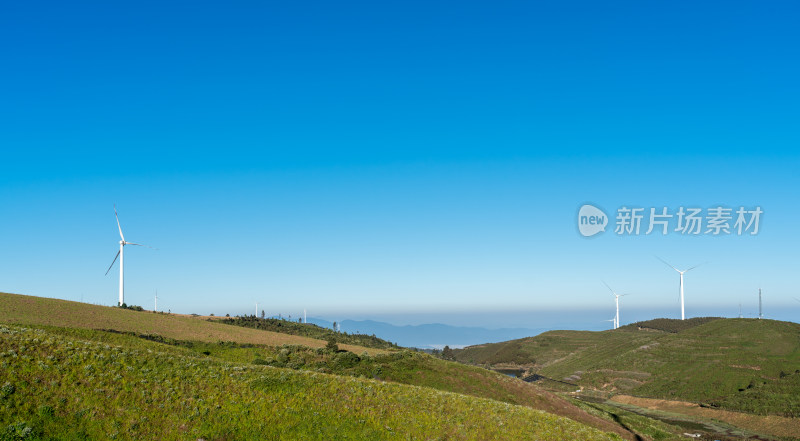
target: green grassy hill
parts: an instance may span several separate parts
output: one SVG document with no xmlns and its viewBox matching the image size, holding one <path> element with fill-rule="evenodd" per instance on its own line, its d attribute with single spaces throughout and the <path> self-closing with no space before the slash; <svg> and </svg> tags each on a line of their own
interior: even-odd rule
<svg viewBox="0 0 800 441">
<path fill-rule="evenodd" d="M 708 406 L 759 414 L 770 414 L 800 417 L 800 324 L 768 320 L 744 319 L 700 319 L 678 323 L 674 320 L 661 319 L 626 326 L 613 331 L 593 332 L 569 331 L 552 331 L 530 338 L 495 344 L 470 347 L 454 353 L 461 362 L 489 365 L 521 365 L 552 379 L 609 392 L 624 393 L 637 396 L 697 402 Z"/>
<path fill-rule="evenodd" d="M 28 325 L 43 325 L 72 328 L 99 329 L 107 329 L 157 335 L 174 339 L 211 342 L 228 341 L 243 343 L 272 345 L 293 344 L 311 347 L 324 347 L 327 341 L 287 333 L 273 332 L 223 324 L 203 318 L 125 309 L 94 305 L 64 300 L 4 293 L 0 293 L 0 323 L 8 323 Z M 377 353 L 381 350 L 344 344 L 340 347 L 356 353 L 366 352 Z"/>
<path fill-rule="evenodd" d="M 209 320 L 215 320 L 221 323 L 288 334 L 308 337 L 321 340 L 328 340 L 333 339 L 339 343 L 345 343 L 360 346 L 381 349 L 400 349 L 397 345 L 372 335 L 356 334 L 352 334 L 344 332 L 338 332 L 310 323 L 300 323 L 282 319 L 268 318 L 260 318 L 253 316 L 246 316 L 242 317 L 233 317 L 209 318 Z"/>
<path fill-rule="evenodd" d="M 134 311 L 24 296 L 0 294 L 0 323 L 6 323 L 0 350 L 0 364 L 7 386 L 0 401 L 0 439 L 17 439 L 8 434 L 31 426 L 38 435 L 55 436 L 57 427 L 71 427 L 63 439 L 117 432 L 120 438 L 144 437 L 163 430 L 166 438 L 247 439 L 257 432 L 276 439 L 287 436 L 298 439 L 520 439 L 521 435 L 551 440 L 588 430 L 589 439 L 619 439 L 590 430 L 576 421 L 632 439 L 631 433 L 535 386 L 487 370 L 444 361 L 425 354 L 408 351 L 371 350 L 345 345 L 351 352 L 326 349 L 324 341 L 209 322 L 203 319 Z M 481 420 L 467 424 L 458 413 L 465 405 L 474 419 L 484 413 L 501 428 L 492 429 Z M 303 390 L 302 399 L 280 395 L 287 386 L 283 379 Z M 375 392 L 367 397 L 347 393 L 352 384 Z M 256 393 L 255 381 L 263 375 L 269 378 L 263 392 Z M 159 415 L 174 413 L 182 423 L 174 426 Z M 257 418 L 250 413 L 279 411 L 276 417 Z M 523 411 L 526 422 L 504 420 Z M 567 417 L 571 420 L 531 412 L 537 409 Z M 326 390 L 343 400 L 343 408 L 332 397 L 320 395 Z M 113 398 L 110 408 L 102 397 L 121 395 L 128 398 Z M 308 421 L 315 421 L 327 427 L 313 430 Z M 163 401 L 177 390 L 176 403 Z M 263 432 L 264 422 L 279 425 Z M 434 420 L 449 421 L 434 429 Z M 138 407 L 144 412 L 144 419 L 136 417 Z M 440 400 L 455 392 L 446 405 Z M 233 390 L 229 399 L 220 390 Z M 365 398 L 364 407 L 352 403 Z M 247 421 L 257 425 L 258 431 L 247 426 Z M 129 409 L 122 404 L 128 400 L 134 405 Z M 26 330 L 9 324 L 24 324 Z M 261 397 L 254 402 L 249 393 Z M 333 436 L 340 429 L 344 435 Z"/>
<path fill-rule="evenodd" d="M 208 440 L 287 439 L 327 440 L 416 439 L 440 439 L 475 440 L 486 439 L 607 440 L 619 438 L 567 419 L 525 407 L 427 388 L 324 374 L 226 362 L 209 357 L 204 358 L 78 339 L 43 330 L 0 325 L 0 361 L 4 381 L 0 388 L 0 439 L 204 439 Z"/>
</svg>

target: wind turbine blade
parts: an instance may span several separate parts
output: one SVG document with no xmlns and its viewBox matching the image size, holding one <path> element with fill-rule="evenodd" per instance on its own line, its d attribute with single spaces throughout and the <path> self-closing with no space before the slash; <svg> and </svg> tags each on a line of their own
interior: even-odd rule
<svg viewBox="0 0 800 441">
<path fill-rule="evenodd" d="M 105 275 L 107 275 L 110 270 L 114 265 L 116 261 L 120 254 L 120 251 L 118 251 L 114 259 L 109 267 L 106 272 Z"/>
<path fill-rule="evenodd" d="M 676 268 L 668 263 L 664 260 L 657 256 L 654 256 L 658 259 L 671 268 L 680 273 L 681 271 Z"/>
<path fill-rule="evenodd" d="M 146 245 L 135 243 L 130 242 L 126 242 L 126 245 L 133 245 L 145 247 L 152 249 L 158 250 L 156 249 L 158 248 L 154 248 Z"/>
<path fill-rule="evenodd" d="M 125 241 L 124 236 L 122 232 L 121 227 L 115 205 L 114 204 L 114 209 L 115 215 L 117 222 L 120 235 L 123 242 Z"/>
<path fill-rule="evenodd" d="M 612 292 L 612 294 L 616 295 L 616 294 L 610 286 L 605 282 L 601 280 L 604 285 Z"/>
<path fill-rule="evenodd" d="M 620 294 L 622 295 L 618 295 L 618 297 L 627 296 L 632 294 Z"/>
<path fill-rule="evenodd" d="M 792 297 L 795 299 L 793 300 L 795 300 L 799 302 L 800 302 L 800 299 Z"/>
<path fill-rule="evenodd" d="M 684 271 L 685 272 L 687 272 L 698 267 L 708 263 L 709 262 L 705 262 L 700 264 L 699 264 L 692 267 Z"/>
</svg>

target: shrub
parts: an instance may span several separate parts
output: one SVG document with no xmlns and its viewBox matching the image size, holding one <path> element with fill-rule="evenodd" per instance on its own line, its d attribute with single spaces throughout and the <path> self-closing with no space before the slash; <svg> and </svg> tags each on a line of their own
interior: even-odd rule
<svg viewBox="0 0 800 441">
<path fill-rule="evenodd" d="M 18 423 L 7 426 L 3 437 L 4 440 L 23 440 L 32 438 L 33 434 L 33 429 L 24 422 Z"/>
<path fill-rule="evenodd" d="M 335 339 L 333 338 L 329 338 L 326 345 L 326 349 L 329 351 L 334 352 L 338 352 L 339 350 L 338 344 L 337 344 Z"/>
<path fill-rule="evenodd" d="M 337 353 L 334 359 L 334 367 L 338 369 L 347 369 L 356 366 L 360 360 L 360 359 L 355 353 L 345 351 Z"/>
<path fill-rule="evenodd" d="M 5 398 L 13 394 L 16 390 L 14 386 L 10 383 L 6 382 L 0 389 L 0 397 Z"/>
</svg>

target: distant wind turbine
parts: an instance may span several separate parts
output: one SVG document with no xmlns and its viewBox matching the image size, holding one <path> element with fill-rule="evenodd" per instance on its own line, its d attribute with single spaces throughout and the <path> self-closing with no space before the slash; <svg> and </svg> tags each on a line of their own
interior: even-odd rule
<svg viewBox="0 0 800 441">
<path fill-rule="evenodd" d="M 612 293 L 615 297 L 616 307 L 616 312 L 614 324 L 614 329 L 618 329 L 620 321 L 619 320 L 619 299 L 620 297 L 628 295 L 629 294 L 621 294 L 623 295 L 618 294 L 607 284 L 603 281 L 603 283 Z"/>
<path fill-rule="evenodd" d="M 615 317 L 611 319 L 603 320 L 606 321 L 613 322 L 613 329 L 615 329 L 617 328 L 616 323 L 616 317 Z"/>
<path fill-rule="evenodd" d="M 120 306 L 124 303 L 124 245 L 130 245 L 141 246 L 153 249 L 155 248 L 140 244 L 126 241 L 122 232 L 117 212 L 115 205 L 114 208 L 115 215 L 121 239 L 120 242 L 120 248 L 112 263 L 107 270 L 106 276 L 118 258 L 120 262 L 119 293 L 119 301 L 118 306 Z"/>
<path fill-rule="evenodd" d="M 662 259 L 656 256 L 660 260 L 665 264 L 670 267 L 676 271 L 680 274 L 680 285 L 679 292 L 680 290 L 681 313 L 681 320 L 685 320 L 684 305 L 684 273 L 696 268 L 704 264 L 704 263 L 699 264 L 695 266 L 682 271 L 673 266 Z"/>
</svg>

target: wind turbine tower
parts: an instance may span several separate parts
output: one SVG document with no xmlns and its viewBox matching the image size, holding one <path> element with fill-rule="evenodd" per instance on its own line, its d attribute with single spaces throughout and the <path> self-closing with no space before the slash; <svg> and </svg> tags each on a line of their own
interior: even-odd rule
<svg viewBox="0 0 800 441">
<path fill-rule="evenodd" d="M 119 243 L 120 244 L 120 248 L 112 263 L 107 270 L 106 276 L 118 258 L 120 262 L 119 293 L 119 298 L 118 307 L 125 303 L 124 298 L 124 246 L 129 245 L 141 246 L 153 249 L 153 248 L 146 245 L 139 244 L 126 241 L 123 234 L 115 206 L 114 207 L 115 215 L 121 239 Z"/>
<path fill-rule="evenodd" d="M 671 265 L 662 259 L 658 257 L 657 258 L 680 274 L 680 283 L 679 287 L 681 307 L 681 320 L 685 320 L 684 299 L 684 275 L 685 273 L 702 265 L 700 264 L 682 271 Z"/>
<path fill-rule="evenodd" d="M 618 329 L 620 321 L 619 320 L 619 299 L 620 297 L 628 295 L 629 294 L 624 294 L 620 295 L 615 292 L 610 286 L 603 281 L 603 283 L 612 293 L 615 297 L 616 307 L 616 313 L 614 323 L 614 329 Z"/>
<path fill-rule="evenodd" d="M 760 287 L 759 289 L 759 319 L 763 319 L 762 300 L 762 291 Z"/>
</svg>

